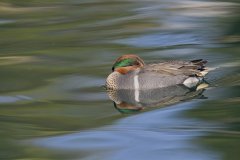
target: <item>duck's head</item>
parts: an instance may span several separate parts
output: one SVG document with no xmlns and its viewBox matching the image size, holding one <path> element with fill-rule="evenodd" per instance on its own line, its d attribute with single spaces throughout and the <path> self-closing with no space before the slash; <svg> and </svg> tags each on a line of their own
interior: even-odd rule
<svg viewBox="0 0 240 160">
<path fill-rule="evenodd" d="M 136 69 L 139 68 L 143 67 L 145 65 L 143 60 L 138 56 L 133 54 L 126 54 L 128 55 L 124 55 L 118 58 L 113 65 L 112 70 L 113 72 L 116 71 L 122 74 L 124 74 L 128 73 L 128 72 Z"/>
</svg>

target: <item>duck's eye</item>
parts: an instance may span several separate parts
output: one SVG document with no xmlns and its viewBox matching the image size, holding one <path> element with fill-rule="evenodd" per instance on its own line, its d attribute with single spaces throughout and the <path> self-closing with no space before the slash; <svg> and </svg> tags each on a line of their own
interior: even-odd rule
<svg viewBox="0 0 240 160">
<path fill-rule="evenodd" d="M 112 73 L 114 71 L 115 67 L 112 67 Z"/>
</svg>

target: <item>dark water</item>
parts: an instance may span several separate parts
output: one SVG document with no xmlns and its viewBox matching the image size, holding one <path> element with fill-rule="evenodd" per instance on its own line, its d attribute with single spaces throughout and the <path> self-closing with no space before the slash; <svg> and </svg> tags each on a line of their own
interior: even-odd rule
<svg viewBox="0 0 240 160">
<path fill-rule="evenodd" d="M 239 93 L 240 76 L 239 72 L 240 58 L 240 6 L 239 1 L 187 1 L 167 0 L 159 1 L 127 0 L 123 1 L 91 0 L 65 0 L 55 1 L 45 0 L 41 1 L 29 0 L 1 0 L 0 5 L 0 132 L 0 159 L 58 159 L 111 160 L 134 159 L 141 160 L 152 159 L 191 159 L 202 160 L 223 159 L 230 160 L 239 159 L 240 137 L 240 102 Z M 201 58 L 208 60 L 208 66 L 215 69 L 208 74 L 207 79 L 209 86 L 200 97 L 194 97 L 175 104 L 161 105 L 142 110 L 133 114 L 122 114 L 115 107 L 102 86 L 107 75 L 111 72 L 112 62 L 119 56 L 126 53 L 135 53 L 142 57 L 146 62 L 174 59 L 187 60 Z"/>
</svg>

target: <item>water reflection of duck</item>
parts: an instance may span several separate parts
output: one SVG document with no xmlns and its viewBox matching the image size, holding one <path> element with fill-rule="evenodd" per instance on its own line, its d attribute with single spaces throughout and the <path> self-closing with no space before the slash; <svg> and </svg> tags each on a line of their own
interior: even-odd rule
<svg viewBox="0 0 240 160">
<path fill-rule="evenodd" d="M 113 89 L 136 89 L 134 90 L 149 89 L 161 88 L 179 84 L 183 84 L 189 88 L 196 86 L 202 82 L 204 77 L 209 71 L 204 67 L 207 61 L 200 59 L 189 61 L 169 61 L 160 63 L 150 64 L 145 64 L 141 58 L 135 55 L 124 55 L 118 58 L 113 65 L 112 70 L 113 71 L 107 78 L 106 83 L 106 87 Z"/>
<path fill-rule="evenodd" d="M 133 90 L 124 89 L 116 90 L 111 89 L 107 90 L 109 98 L 114 101 L 114 105 L 116 109 L 123 113 L 131 113 L 142 110 L 142 109 L 152 107 L 157 107 L 164 106 L 177 103 L 181 101 L 182 101 L 198 97 L 203 97 L 202 93 L 207 86 L 207 84 L 206 83 L 202 83 L 196 87 L 191 89 L 183 85 L 175 85 L 167 87 L 154 89 L 140 90 L 139 91 Z"/>
</svg>

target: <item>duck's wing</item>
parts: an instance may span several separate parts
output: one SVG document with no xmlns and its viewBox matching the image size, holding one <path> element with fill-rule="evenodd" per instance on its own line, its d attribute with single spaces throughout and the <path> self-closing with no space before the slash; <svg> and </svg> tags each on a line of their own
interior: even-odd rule
<svg viewBox="0 0 240 160">
<path fill-rule="evenodd" d="M 208 72 L 207 67 L 206 69 L 205 65 L 207 62 L 206 60 L 198 59 L 197 60 L 187 61 L 170 61 L 159 63 L 149 64 L 145 66 L 143 70 L 146 71 L 156 72 L 160 74 L 171 75 L 180 75 L 193 76 L 197 76 L 201 77 L 205 76 Z"/>
</svg>

